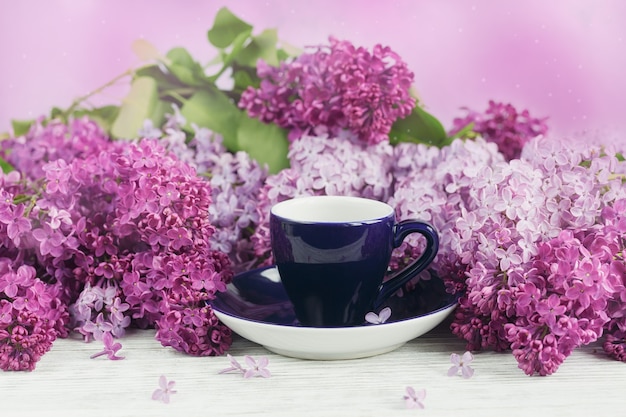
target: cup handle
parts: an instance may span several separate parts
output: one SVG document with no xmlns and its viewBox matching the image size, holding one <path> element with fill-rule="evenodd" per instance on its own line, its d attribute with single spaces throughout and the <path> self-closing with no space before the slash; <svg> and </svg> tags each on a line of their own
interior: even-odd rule
<svg viewBox="0 0 626 417">
<path fill-rule="evenodd" d="M 382 303 L 411 279 L 426 268 L 434 259 L 439 249 L 439 238 L 437 232 L 433 226 L 425 222 L 414 220 L 405 220 L 398 223 L 394 226 L 394 233 L 393 242 L 394 248 L 399 247 L 408 235 L 414 233 L 420 233 L 426 238 L 427 242 L 426 249 L 422 255 L 405 268 L 397 273 L 391 278 L 381 284 L 378 290 L 378 294 L 373 306 L 374 310 L 378 309 Z"/>
</svg>

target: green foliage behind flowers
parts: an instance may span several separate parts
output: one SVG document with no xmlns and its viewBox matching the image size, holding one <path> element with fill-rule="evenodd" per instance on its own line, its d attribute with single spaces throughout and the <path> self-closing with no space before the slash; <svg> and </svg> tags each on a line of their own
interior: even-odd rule
<svg viewBox="0 0 626 417">
<path fill-rule="evenodd" d="M 165 114 L 175 105 L 188 122 L 184 128 L 190 139 L 195 126 L 207 128 L 221 135 L 225 146 L 232 152 L 244 150 L 260 162 L 268 165 L 270 172 L 277 172 L 288 166 L 288 129 L 271 122 L 262 122 L 238 107 L 242 93 L 250 88 L 260 88 L 261 80 L 258 71 L 259 60 L 272 67 L 295 60 L 302 52 L 279 40 L 276 29 L 267 29 L 258 34 L 254 33 L 253 26 L 236 16 L 225 7 L 217 12 L 206 38 L 217 51 L 217 56 L 205 63 L 201 63 L 182 47 L 173 48 L 163 55 L 147 41 L 139 40 L 132 45 L 134 51 L 147 64 L 127 71 L 85 96 L 77 98 L 67 109 L 54 108 L 48 118 L 67 122 L 70 117 L 86 115 L 95 120 L 114 138 L 135 138 L 147 118 L 156 126 L 163 125 Z M 406 117 L 395 121 L 389 133 L 390 143 L 407 142 L 425 143 L 441 147 L 451 142 L 440 122 L 424 110 L 417 101 L 413 109 Z M 86 100 L 121 81 L 130 82 L 129 92 L 119 105 L 91 107 Z M 13 124 L 14 136 L 25 134 L 32 121 L 20 121 Z"/>
</svg>

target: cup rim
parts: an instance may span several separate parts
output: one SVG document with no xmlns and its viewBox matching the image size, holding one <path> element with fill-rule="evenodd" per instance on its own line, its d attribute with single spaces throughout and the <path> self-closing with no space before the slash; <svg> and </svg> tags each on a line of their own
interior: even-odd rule
<svg viewBox="0 0 626 417">
<path fill-rule="evenodd" d="M 351 196 L 324 196 L 309 196 L 297 197 L 277 203 L 272 206 L 270 211 L 271 215 L 280 218 L 281 220 L 299 223 L 340 224 L 377 222 L 394 216 L 396 211 L 387 203 L 377 200 L 367 198 Z M 303 210 L 295 211 L 300 207 L 301 209 L 304 204 L 323 205 L 330 209 L 333 205 L 345 205 L 353 210 L 348 213 L 337 211 L 330 214 L 326 211 L 320 210 L 305 213 Z M 359 208 L 363 210 L 355 210 Z"/>
</svg>

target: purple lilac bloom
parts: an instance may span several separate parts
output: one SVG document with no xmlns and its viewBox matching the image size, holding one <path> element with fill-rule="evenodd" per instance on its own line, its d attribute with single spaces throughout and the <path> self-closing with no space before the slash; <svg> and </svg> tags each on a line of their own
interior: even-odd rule
<svg viewBox="0 0 626 417">
<path fill-rule="evenodd" d="M 12 138 L 0 142 L 0 156 L 8 162 L 17 170 L 22 172 L 31 179 L 39 179 L 44 176 L 43 167 L 47 162 L 58 160 L 68 164 L 71 160 L 93 154 L 105 149 L 110 141 L 105 132 L 99 127 L 97 123 L 83 116 L 83 118 L 73 119 L 67 124 L 57 120 L 53 120 L 44 125 L 43 120 L 37 120 L 26 135 Z"/>
<path fill-rule="evenodd" d="M 209 218 L 216 231 L 208 238 L 212 248 L 228 254 L 234 272 L 242 272 L 253 268 L 257 262 L 250 236 L 259 222 L 256 206 L 259 192 L 268 174 L 267 167 L 262 166 L 245 152 L 230 153 L 225 147 L 220 136 L 204 128 L 195 128 L 194 137 L 186 144 L 185 135 L 182 129 L 186 120 L 175 107 L 174 113 L 168 116 L 168 120 L 161 133 L 159 142 L 180 159 L 196 169 L 199 175 L 207 178 L 212 190 L 212 203 L 209 207 Z M 156 132 L 151 133 L 156 136 Z"/>
<path fill-rule="evenodd" d="M 230 331 L 218 321 L 206 304 L 217 291 L 223 291 L 232 274 L 227 255 L 214 249 L 209 240 L 215 230 L 209 218 L 211 187 L 193 168 L 176 158 L 153 140 L 146 139 L 135 142 L 104 142 L 86 119 L 72 123 L 71 132 L 58 123 L 33 127 L 28 148 L 45 147 L 46 138 L 85 145 L 63 155 L 47 149 L 49 161 L 39 167 L 43 178 L 32 182 L 20 180 L 19 170 L 1 177 L 0 190 L 4 199 L 0 210 L 1 254 L 21 264 L 26 260 L 43 273 L 42 280 L 56 284 L 59 300 L 45 312 L 47 320 L 59 335 L 66 336 L 69 329 L 82 333 L 85 339 L 123 336 L 126 328 L 132 325 L 141 328 L 158 326 L 161 319 L 171 311 L 197 311 L 203 319 L 184 320 L 178 331 L 185 342 L 172 345 L 157 332 L 157 338 L 161 343 L 195 355 L 220 354 L 230 345 Z M 16 293 L 16 283 L 5 285 L 14 309 L 21 312 L 35 311 L 33 296 L 13 298 Z M 71 319 L 56 310 L 68 304 Z M 26 152 L 17 140 L 14 144 L 15 153 Z M 8 320 L 8 306 L 3 305 L 3 321 Z"/>
<path fill-rule="evenodd" d="M 401 57 L 388 47 L 376 45 L 371 52 L 362 47 L 356 47 L 347 41 L 340 41 L 331 37 L 327 46 L 318 46 L 290 61 L 281 62 L 277 68 L 260 61 L 257 67 L 257 73 L 261 80 L 260 88 L 249 87 L 242 95 L 239 104 L 251 116 L 268 123 L 273 123 L 290 130 L 289 138 L 293 140 L 305 135 L 318 135 L 326 133 L 332 138 L 344 129 L 354 133 L 363 143 L 372 144 L 388 140 L 388 134 L 395 120 L 408 116 L 416 103 L 409 93 L 414 77 Z"/>
<path fill-rule="evenodd" d="M 624 172 L 624 164 L 610 148 L 564 146 L 541 138 L 531 140 L 525 147 L 521 159 L 504 162 L 492 145 L 478 138 L 474 141 L 457 141 L 425 158 L 404 158 L 410 150 L 400 148 L 406 166 L 399 167 L 407 176 L 396 175 L 397 183 L 389 203 L 396 207 L 399 217 L 418 217 L 432 222 L 440 232 L 441 247 L 433 267 L 446 281 L 449 291 L 463 291 L 452 325 L 452 332 L 466 340 L 468 350 L 491 348 L 497 350 L 512 349 L 522 369 L 527 373 L 544 375 L 553 373 L 574 348 L 598 339 L 609 321 L 605 306 L 620 304 L 614 298 L 621 282 L 613 255 L 607 254 L 604 231 L 598 230 L 597 219 L 626 194 L 616 173 Z M 395 260 L 399 268 L 423 250 L 419 241 L 409 240 Z M 620 248 L 618 243 L 609 248 Z"/>
<path fill-rule="evenodd" d="M 13 371 L 34 370 L 37 362 L 50 348 L 58 336 L 63 337 L 67 335 L 66 331 L 56 331 L 63 328 L 67 322 L 68 316 L 65 305 L 59 301 L 59 286 L 46 284 L 36 277 L 36 270 L 31 266 L 26 265 L 16 266 L 12 258 L 0 257 L 0 369 Z M 3 253 L 8 248 L 0 247 Z"/>
<path fill-rule="evenodd" d="M 454 119 L 450 135 L 454 135 L 473 122 L 473 129 L 464 137 L 475 135 L 481 136 L 487 141 L 496 143 L 499 149 L 508 160 L 519 158 L 525 144 L 532 138 L 546 134 L 548 129 L 545 118 L 533 118 L 527 109 L 520 112 L 511 104 L 499 103 L 490 100 L 487 110 L 483 113 L 465 109 L 468 113 L 465 117 Z"/>
</svg>

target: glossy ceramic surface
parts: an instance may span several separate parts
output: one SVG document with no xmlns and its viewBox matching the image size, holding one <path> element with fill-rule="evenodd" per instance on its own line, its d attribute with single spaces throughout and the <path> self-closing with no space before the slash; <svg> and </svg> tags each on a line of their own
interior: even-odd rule
<svg viewBox="0 0 626 417">
<path fill-rule="evenodd" d="M 328 360 L 351 359 L 371 356 L 395 350 L 406 342 L 422 335 L 441 323 L 456 307 L 457 297 L 447 294 L 440 278 L 433 276 L 428 280 L 421 280 L 416 289 L 404 297 L 392 296 L 385 305 L 392 309 L 392 316 L 385 324 L 365 324 L 349 327 L 323 328 L 301 326 L 297 320 L 291 303 L 284 289 L 277 268 L 273 266 L 243 273 L 234 277 L 226 292 L 218 294 L 211 304 L 218 318 L 240 336 L 262 345 L 270 351 L 287 356 L 305 359 Z"/>
<path fill-rule="evenodd" d="M 270 219 L 270 230 L 273 254 L 285 289 L 294 306 L 296 316 L 305 325 L 319 327 L 339 327 L 360 324 L 365 314 L 378 306 L 400 287 L 427 267 L 436 255 L 438 248 L 438 234 L 431 225 L 417 220 L 408 220 L 397 223 L 392 206 L 375 200 L 343 196 L 311 196 L 287 200 L 272 207 Z M 406 236 L 413 233 L 418 233 L 426 237 L 426 249 L 419 259 L 381 286 L 390 261 L 392 250 L 400 245 Z"/>
</svg>

